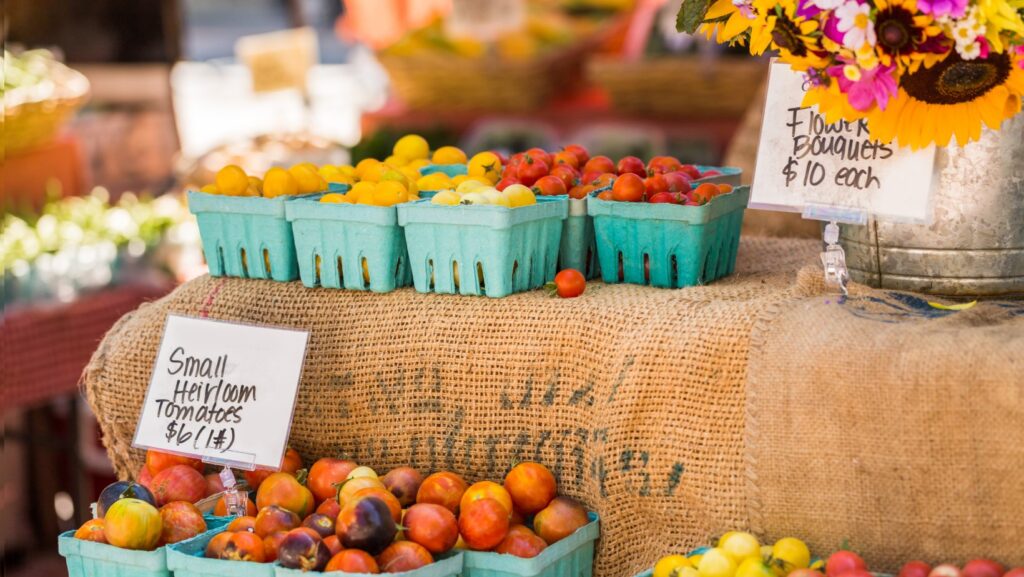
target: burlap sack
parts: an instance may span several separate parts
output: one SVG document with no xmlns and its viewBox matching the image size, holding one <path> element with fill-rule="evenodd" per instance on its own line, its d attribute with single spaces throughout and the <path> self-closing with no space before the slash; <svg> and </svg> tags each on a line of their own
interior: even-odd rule
<svg viewBox="0 0 1024 577">
<path fill-rule="evenodd" d="M 755 329 L 747 393 L 747 492 L 751 525 L 759 534 L 806 534 L 818 550 L 834 550 L 846 539 L 854 550 L 866 552 L 874 570 L 893 571 L 910 558 L 961 563 L 977 557 L 991 557 L 1013 566 L 1024 563 L 1024 302 L 989 302 L 961 312 L 936 310 L 920 297 L 857 287 L 848 301 L 825 296 L 818 271 L 806 270 L 797 285 L 809 295 L 774 320 Z"/>
<path fill-rule="evenodd" d="M 168 312 L 309 329 L 311 336 L 290 442 L 308 461 L 343 451 L 380 470 L 408 463 L 426 472 L 450 468 L 472 479 L 500 479 L 514 461 L 533 458 L 553 467 L 563 492 L 579 498 L 601 514 L 603 527 L 596 568 L 598 577 L 624 577 L 650 566 L 661 555 L 705 544 L 714 534 L 753 524 L 768 539 L 790 534 L 812 537 L 814 544 L 835 548 L 826 536 L 839 529 L 812 522 L 822 510 L 834 524 L 874 524 L 882 533 L 892 520 L 874 507 L 845 520 L 827 507 L 808 508 L 788 497 L 808 484 L 800 477 L 772 476 L 784 464 L 757 451 L 799 456 L 803 445 L 780 448 L 790 427 L 786 414 L 804 407 L 761 405 L 781 398 L 759 390 L 786 390 L 787 379 L 759 386 L 747 401 L 747 366 L 755 360 L 765 376 L 766 335 L 804 307 L 827 300 L 811 282 L 794 282 L 798 268 L 815 262 L 818 242 L 743 238 L 736 275 L 710 286 L 673 291 L 591 283 L 584 298 L 561 301 L 536 292 L 500 299 L 421 295 L 407 289 L 386 295 L 304 288 L 299 284 L 201 278 L 124 318 L 107 336 L 84 375 L 84 389 L 100 421 L 108 451 L 122 477 L 137 472 L 143 455 L 129 446 Z M 846 504 L 884 501 L 875 485 L 841 487 L 847 492 L 828 494 Z M 930 454 L 962 470 L 945 443 L 961 429 L 928 430 L 936 436 Z M 867 383 L 878 395 L 901 384 L 899 380 Z M 1020 502 L 997 513 L 1002 521 L 1021 517 Z M 780 527 L 770 523 L 799 514 L 804 527 Z M 832 347 L 824 351 L 785 350 L 794 355 L 822 355 L 836 363 Z M 805 430 L 807 447 L 819 445 L 813 428 Z M 762 341 L 752 360 L 751 335 Z M 1023 464 L 1018 463 L 1002 472 L 1020 475 Z M 829 323 L 818 321 L 806 330 L 823 330 Z M 1006 477 L 1005 492 L 1021 485 Z M 1013 454 L 1007 450 L 997 456 L 1002 464 Z M 769 449 L 760 438 L 780 439 Z M 1009 401 L 1022 406 L 1019 389 Z M 848 432 L 852 444 L 860 437 L 857 429 Z M 814 465 L 823 468 L 829 460 L 823 455 Z M 747 428 L 747 412 L 759 418 Z M 978 501 L 991 498 L 979 489 Z M 906 515 L 898 522 L 918 522 Z"/>
</svg>

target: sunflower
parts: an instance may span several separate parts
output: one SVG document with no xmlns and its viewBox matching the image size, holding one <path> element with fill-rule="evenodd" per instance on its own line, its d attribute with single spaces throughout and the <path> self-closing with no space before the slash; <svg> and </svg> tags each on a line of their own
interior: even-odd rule
<svg viewBox="0 0 1024 577">
<path fill-rule="evenodd" d="M 717 41 L 721 43 L 736 41 L 740 43 L 748 42 L 751 54 L 760 55 L 767 49 L 771 41 L 771 30 L 762 19 L 758 18 L 750 2 L 743 0 L 716 0 L 708 10 L 704 18 L 706 23 L 701 27 L 709 39 L 713 36 L 717 36 Z"/>
<path fill-rule="evenodd" d="M 884 111 L 876 108 L 868 113 L 868 124 L 872 137 L 886 142 L 896 139 L 901 144 L 917 150 L 932 143 L 945 147 L 954 135 L 959 146 L 980 138 L 983 124 L 997 130 L 1004 120 L 1013 116 L 1021 110 L 1021 99 L 1024 94 L 1024 72 L 1011 55 L 1004 53 L 990 53 L 986 59 L 965 60 L 952 51 L 946 59 L 930 68 L 924 68 L 902 77 L 899 93 Z"/>
<path fill-rule="evenodd" d="M 760 17 L 764 18 L 766 26 L 770 26 L 770 35 L 773 47 L 778 49 L 780 60 L 789 64 L 794 70 L 803 71 L 813 68 L 821 68 L 827 65 L 828 61 L 823 55 L 824 51 L 819 40 L 822 36 L 818 20 L 799 16 L 797 4 L 793 1 L 755 0 L 755 6 Z"/>
<path fill-rule="evenodd" d="M 943 39 L 941 27 L 936 24 L 931 16 L 919 13 L 916 0 L 876 0 L 875 4 L 877 11 L 875 17 L 876 45 L 879 61 L 886 66 L 895 64 L 900 73 L 916 71 L 922 64 L 929 67 L 940 61 L 950 47 Z"/>
</svg>

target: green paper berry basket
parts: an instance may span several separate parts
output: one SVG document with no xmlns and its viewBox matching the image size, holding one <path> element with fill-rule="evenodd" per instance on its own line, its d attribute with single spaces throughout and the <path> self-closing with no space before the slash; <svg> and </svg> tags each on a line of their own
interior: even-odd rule
<svg viewBox="0 0 1024 577">
<path fill-rule="evenodd" d="M 419 169 L 421 176 L 426 176 L 434 173 L 441 172 L 452 178 L 456 176 L 468 174 L 468 164 L 430 164 Z"/>
<path fill-rule="evenodd" d="M 167 551 L 171 546 L 160 547 L 152 551 L 144 551 L 123 549 L 112 545 L 82 540 L 74 537 L 75 531 L 68 531 L 58 536 L 58 553 L 65 558 L 69 577 L 169 577 L 173 574 L 167 563 Z M 224 529 L 226 523 L 216 519 L 207 519 L 208 531 L 194 538 L 208 540 Z"/>
<path fill-rule="evenodd" d="M 206 547 L 210 540 L 224 528 L 222 528 L 167 547 L 167 566 L 175 577 L 274 577 L 274 566 L 270 563 L 258 563 L 205 558 Z"/>
<path fill-rule="evenodd" d="M 448 553 L 444 557 L 436 559 L 432 564 L 410 571 L 395 573 L 386 573 L 390 576 L 401 577 L 456 577 L 463 575 L 464 559 L 462 552 L 455 552 L 454 554 Z M 277 577 L 299 577 L 310 574 L 297 569 L 290 569 L 275 564 L 274 573 Z M 340 577 L 377 577 L 378 574 L 335 572 L 330 572 L 329 575 Z"/>
<path fill-rule="evenodd" d="M 596 514 L 590 513 L 591 522 L 567 537 L 546 548 L 534 558 L 522 558 L 511 555 L 488 552 L 466 551 L 462 577 L 591 577 L 593 573 L 595 543 L 600 535 L 599 521 Z"/>
<path fill-rule="evenodd" d="M 718 166 L 696 165 L 697 169 L 702 173 L 711 170 L 716 170 L 722 174 L 702 178 L 695 180 L 697 184 L 708 182 L 716 184 L 727 184 L 736 187 L 741 185 L 742 169 L 736 167 Z"/>
<path fill-rule="evenodd" d="M 286 206 L 286 219 L 291 222 L 301 281 L 305 286 L 380 292 L 389 292 L 412 284 L 405 234 L 399 225 L 396 206 L 385 207 L 339 203 L 323 203 L 313 199 L 297 199 Z"/>
<path fill-rule="evenodd" d="M 734 269 L 744 211 L 749 200 L 749 187 L 741 186 L 729 193 L 715 197 L 707 204 L 700 206 L 619 202 L 590 198 L 587 212 L 593 217 L 596 243 L 603 281 L 607 283 L 627 283 L 666 288 L 679 288 L 706 284 L 732 273 Z"/>
<path fill-rule="evenodd" d="M 514 208 L 485 205 L 440 206 L 424 200 L 398 206 L 398 219 L 405 232 L 414 286 L 421 293 L 480 295 L 496 298 L 541 287 L 555 276 L 563 224 L 568 212 L 568 204 L 565 198 L 537 198 L 537 204 Z"/>
<path fill-rule="evenodd" d="M 204 252 L 211 276 L 224 276 L 254 279 L 270 279 L 281 282 L 296 280 L 299 276 L 291 224 L 285 218 L 285 205 L 298 197 L 283 196 L 274 198 L 256 197 L 236 197 L 189 191 L 188 196 L 189 208 L 198 221 Z"/>
</svg>

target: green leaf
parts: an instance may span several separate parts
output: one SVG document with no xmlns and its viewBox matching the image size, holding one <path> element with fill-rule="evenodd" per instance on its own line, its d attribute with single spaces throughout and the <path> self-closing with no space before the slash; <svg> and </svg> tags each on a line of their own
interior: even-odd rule
<svg viewBox="0 0 1024 577">
<path fill-rule="evenodd" d="M 706 14 L 710 7 L 713 0 L 684 0 L 677 15 L 676 24 L 677 31 L 693 34 L 704 20 Z"/>
</svg>

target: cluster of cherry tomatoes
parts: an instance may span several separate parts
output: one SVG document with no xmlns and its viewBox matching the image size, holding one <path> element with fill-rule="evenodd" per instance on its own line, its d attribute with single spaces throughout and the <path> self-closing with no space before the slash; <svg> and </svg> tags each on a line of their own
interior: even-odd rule
<svg viewBox="0 0 1024 577">
<path fill-rule="evenodd" d="M 607 191 L 602 198 L 606 200 L 662 202 L 697 205 L 706 203 L 715 196 L 731 191 L 731 186 L 697 182 L 701 179 L 722 175 L 719 171 L 712 169 L 702 172 L 696 165 L 686 164 L 671 156 L 656 156 L 647 163 L 635 156 L 626 156 L 615 162 L 607 156 L 592 156 L 582 145 L 572 144 L 552 154 L 538 147 L 514 154 L 504 164 L 501 179 L 495 186 L 500 191 L 511 185 L 520 184 L 530 187 L 536 195 L 545 196 L 567 195 L 571 198 L 582 199 L 595 192 Z"/>
</svg>

